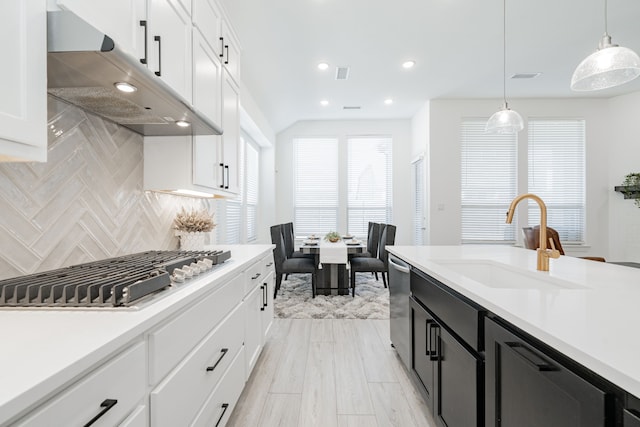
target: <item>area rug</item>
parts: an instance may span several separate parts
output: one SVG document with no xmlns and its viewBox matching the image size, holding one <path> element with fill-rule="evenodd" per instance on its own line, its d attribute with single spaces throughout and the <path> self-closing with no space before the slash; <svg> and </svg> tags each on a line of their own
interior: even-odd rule
<svg viewBox="0 0 640 427">
<path fill-rule="evenodd" d="M 291 274 L 288 280 L 283 280 L 274 303 L 275 316 L 281 318 L 293 318 L 300 319 L 304 318 L 321 319 L 389 319 L 389 296 L 388 289 L 383 286 L 382 277 L 378 282 L 371 274 L 356 274 L 356 288 L 355 297 L 348 295 L 333 295 L 329 296 L 319 295 L 312 299 L 311 278 L 309 274 L 305 275 Z"/>
</svg>

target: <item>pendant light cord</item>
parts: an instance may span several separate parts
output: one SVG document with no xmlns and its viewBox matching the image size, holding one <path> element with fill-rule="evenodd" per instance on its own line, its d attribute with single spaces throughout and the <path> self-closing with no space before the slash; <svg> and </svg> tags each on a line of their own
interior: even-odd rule
<svg viewBox="0 0 640 427">
<path fill-rule="evenodd" d="M 506 93 L 506 0 L 503 0 L 503 100 L 505 109 L 507 108 Z"/>
<path fill-rule="evenodd" d="M 607 11 L 607 0 L 604 0 L 604 21 L 605 35 L 608 35 L 608 27 L 607 20 L 608 22 Z"/>
</svg>

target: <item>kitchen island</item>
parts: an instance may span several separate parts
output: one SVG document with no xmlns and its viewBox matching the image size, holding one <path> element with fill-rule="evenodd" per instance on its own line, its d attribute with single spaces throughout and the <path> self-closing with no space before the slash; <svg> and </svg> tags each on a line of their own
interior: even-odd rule
<svg viewBox="0 0 640 427">
<path fill-rule="evenodd" d="M 3 327 L 3 341 L 0 362 L 5 368 L 0 373 L 0 426 L 18 421 L 18 425 L 82 425 L 100 412 L 102 399 L 115 400 L 111 394 L 124 394 L 96 425 L 162 425 L 163 413 L 169 411 L 163 423 L 209 422 L 212 416 L 225 423 L 259 352 L 263 332 L 267 334 L 271 318 L 251 317 L 253 312 L 272 314 L 269 292 L 273 292 L 273 268 L 272 245 L 215 246 L 232 252 L 231 258 L 211 271 L 160 292 L 132 307 L 112 308 L 34 308 L 0 309 L 0 323 Z M 202 396 L 197 396 L 200 385 L 197 378 L 190 382 L 190 394 L 185 394 L 178 386 L 194 371 L 207 377 L 202 384 Z M 232 392 L 223 408 L 207 407 L 209 401 L 228 389 Z M 77 400 L 94 393 L 105 396 L 98 401 L 82 405 Z M 226 381 L 224 390 L 214 389 L 217 383 Z M 190 402 L 182 403 L 180 394 L 184 394 Z M 170 418 L 177 415 L 185 420 Z M 170 405 L 162 405 L 170 398 Z M 182 407 L 190 409 L 182 414 Z"/>
<path fill-rule="evenodd" d="M 566 357 L 569 365 L 578 367 L 580 372 L 592 373 L 633 396 L 640 397 L 640 344 L 635 330 L 640 324 L 640 270 L 627 267 L 563 256 L 550 262 L 550 272 L 536 271 L 536 252 L 515 247 L 468 245 L 464 246 L 396 246 L 388 248 L 389 252 L 410 264 L 416 272 L 462 300 L 478 314 L 477 331 L 481 335 L 490 330 L 492 319 L 540 343 L 545 347 Z M 472 348 L 471 353 L 483 366 L 485 350 L 488 356 L 494 351 L 492 342 L 485 346 L 468 338 L 464 345 Z M 427 341 L 431 341 L 431 327 L 427 327 Z M 487 371 L 487 385 L 491 384 L 491 371 Z M 412 290 L 415 297 L 414 276 L 412 272 Z M 538 368 L 542 371 L 546 369 L 540 361 Z M 494 369 L 491 364 L 487 362 L 487 369 Z M 486 426 L 492 425 L 488 416 Z M 489 403 L 487 413 L 493 410 Z M 485 399 L 481 396 L 480 407 Z M 484 372 L 477 377 L 483 379 Z M 441 321 L 436 314 L 436 322 Z"/>
</svg>

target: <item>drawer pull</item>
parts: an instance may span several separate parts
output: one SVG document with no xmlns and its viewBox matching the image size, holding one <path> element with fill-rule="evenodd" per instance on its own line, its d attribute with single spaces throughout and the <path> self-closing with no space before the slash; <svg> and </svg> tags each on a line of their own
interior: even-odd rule
<svg viewBox="0 0 640 427">
<path fill-rule="evenodd" d="M 88 427 L 92 425 L 107 412 L 117 404 L 117 400 L 115 399 L 105 399 L 100 405 L 101 408 L 103 408 L 98 414 L 87 423 L 83 426 Z"/>
<path fill-rule="evenodd" d="M 539 371 L 556 371 L 559 369 L 543 357 L 539 355 L 533 350 L 521 343 L 515 342 L 505 342 L 506 346 L 519 356 L 526 362 L 530 365 L 535 369 Z"/>
<path fill-rule="evenodd" d="M 266 264 L 266 267 L 271 267 L 273 264 L 273 262 L 268 262 L 270 263 Z"/>
<path fill-rule="evenodd" d="M 229 406 L 229 404 L 225 403 L 224 402 L 221 406 L 223 410 L 216 424 L 215 423 L 215 427 L 218 427 L 223 418 L 225 414 L 225 413 Z"/>
<path fill-rule="evenodd" d="M 145 20 L 141 20 L 140 22 L 139 20 L 139 25 L 144 28 L 144 58 L 140 58 L 140 62 L 143 64 L 147 64 L 148 50 L 148 46 L 147 41 L 148 37 L 147 32 L 147 21 Z"/>
<path fill-rule="evenodd" d="M 157 76 L 161 76 L 161 37 L 159 36 L 154 36 L 154 41 L 157 41 L 158 43 L 158 71 L 156 71 L 153 73 Z"/>
<path fill-rule="evenodd" d="M 262 299 L 262 307 L 259 309 L 264 312 L 266 305 L 267 307 L 266 298 L 267 285 L 265 282 L 264 285 L 259 288 L 261 288 L 263 292 Z"/>
<path fill-rule="evenodd" d="M 258 278 L 261 274 L 262 273 L 256 273 L 256 275 L 252 277 L 251 276 L 251 280 L 254 280 Z"/>
<path fill-rule="evenodd" d="M 218 359 L 213 366 L 208 366 L 206 369 L 207 372 L 211 372 L 212 371 L 216 368 L 223 358 L 227 353 L 229 349 L 225 348 L 221 349 L 221 353 L 222 353 Z"/>
</svg>

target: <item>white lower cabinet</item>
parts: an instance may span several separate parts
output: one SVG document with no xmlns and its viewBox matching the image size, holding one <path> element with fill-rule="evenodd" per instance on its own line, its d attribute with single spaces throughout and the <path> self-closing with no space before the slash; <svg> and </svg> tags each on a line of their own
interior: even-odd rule
<svg viewBox="0 0 640 427">
<path fill-rule="evenodd" d="M 145 405 L 139 405 L 118 427 L 148 427 L 148 407 Z"/>
<path fill-rule="evenodd" d="M 244 322 L 242 306 L 237 306 L 231 314 L 227 317 L 151 392 L 150 400 L 151 410 L 151 425 L 155 427 L 163 427 L 186 426 L 193 418 L 196 413 L 219 382 L 222 376 L 242 347 L 244 337 L 237 331 L 242 331 Z"/>
<path fill-rule="evenodd" d="M 138 342 L 105 363 L 98 365 L 95 372 L 70 387 L 44 405 L 42 409 L 37 410 L 34 414 L 16 424 L 21 427 L 49 427 L 53 425 L 68 426 L 82 426 L 95 419 L 93 427 L 102 427 L 118 425 L 144 397 L 146 390 L 145 378 L 146 346 L 144 342 Z"/>
<path fill-rule="evenodd" d="M 245 335 L 245 351 L 246 377 L 248 378 L 259 356 L 262 349 L 262 344 L 261 309 L 263 306 L 263 299 L 264 291 L 262 286 L 254 288 L 244 299 L 245 315 L 245 325 L 244 329 Z"/>
</svg>

